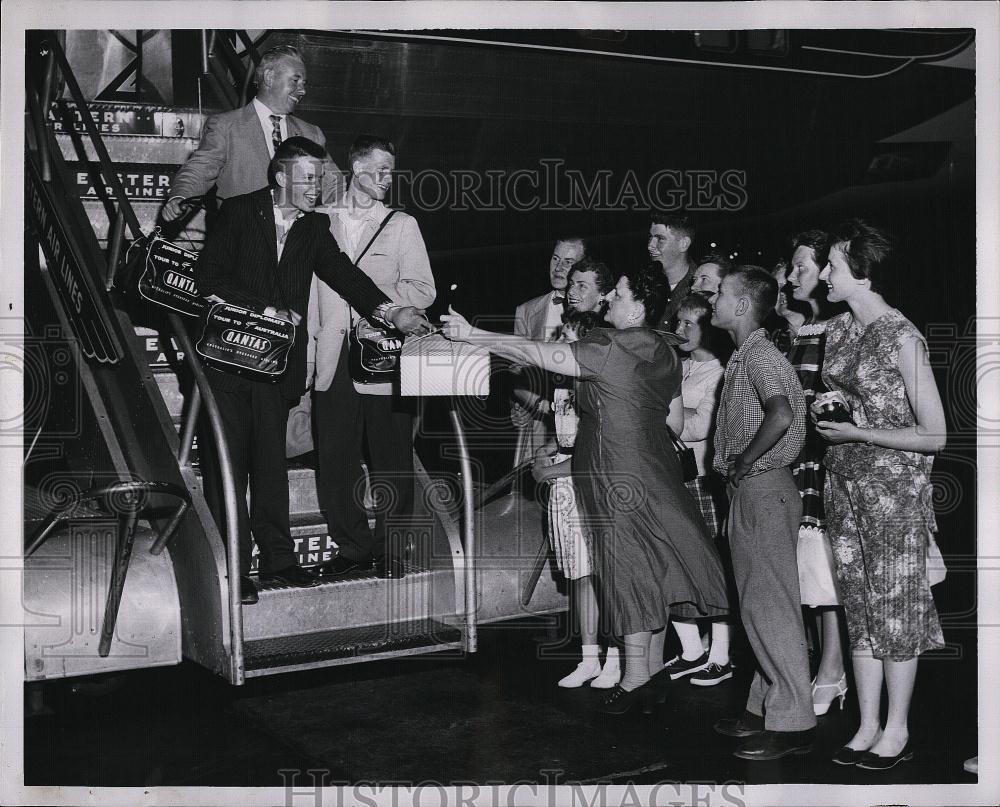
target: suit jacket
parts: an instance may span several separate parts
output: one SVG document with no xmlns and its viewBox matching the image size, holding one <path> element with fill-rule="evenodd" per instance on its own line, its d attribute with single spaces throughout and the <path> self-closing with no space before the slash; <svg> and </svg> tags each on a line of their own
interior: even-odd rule
<svg viewBox="0 0 1000 807">
<path fill-rule="evenodd" d="M 289 229 L 279 263 L 271 191 L 266 188 L 250 194 L 233 197 L 223 205 L 216 228 L 208 235 L 196 266 L 196 281 L 203 296 L 215 295 L 230 303 L 260 310 L 268 306 L 290 308 L 300 314 L 307 312 L 311 280 L 314 274 L 348 300 L 356 309 L 368 315 L 388 299 L 370 279 L 349 260 L 330 233 L 330 222 L 326 215 L 315 211 L 302 215 Z M 296 341 L 289 359 L 289 368 L 281 382 L 283 396 L 295 400 L 305 389 L 307 336 L 305 326 L 297 326 Z M 248 381 L 234 375 L 207 368 L 210 379 L 218 388 L 233 391 Z"/>
<path fill-rule="evenodd" d="M 436 290 L 427 252 L 416 219 L 398 210 L 357 265 L 393 303 L 425 309 L 435 301 Z M 329 389 L 337 370 L 342 347 L 347 331 L 351 326 L 351 306 L 335 289 L 314 279 L 310 299 L 308 325 L 312 352 L 310 357 L 315 363 L 315 389 L 322 391 Z M 376 214 L 364 224 L 358 239 L 357 252 L 362 251 L 390 210 L 380 203 L 375 209 Z M 346 243 L 340 218 L 332 210 L 329 215 L 332 234 L 340 245 Z M 391 392 L 391 385 L 384 385 L 390 388 L 379 392 Z"/>
<path fill-rule="evenodd" d="M 516 307 L 514 329 L 515 334 L 537 341 L 542 341 L 551 336 L 545 332 L 545 325 L 552 294 L 551 290 L 545 294 L 527 301 Z"/>
<path fill-rule="evenodd" d="M 662 330 L 673 332 L 674 328 L 672 322 L 683 301 L 691 292 L 694 273 L 696 267 L 694 263 L 689 261 L 689 268 L 685 275 L 678 283 L 670 294 L 658 328 Z"/>
<path fill-rule="evenodd" d="M 205 123 L 198 149 L 191 154 L 174 176 L 169 196 L 191 197 L 206 194 L 213 186 L 217 186 L 217 197 L 221 200 L 258 190 L 268 185 L 267 170 L 270 159 L 267 140 L 252 102 L 242 108 L 210 116 Z M 304 136 L 322 145 L 326 142 L 323 132 L 317 127 L 289 114 L 285 119 L 288 136 Z M 328 181 L 324 180 L 323 195 L 324 201 L 334 196 L 339 186 L 339 175 Z M 327 173 L 340 174 L 332 160 L 327 166 Z"/>
</svg>

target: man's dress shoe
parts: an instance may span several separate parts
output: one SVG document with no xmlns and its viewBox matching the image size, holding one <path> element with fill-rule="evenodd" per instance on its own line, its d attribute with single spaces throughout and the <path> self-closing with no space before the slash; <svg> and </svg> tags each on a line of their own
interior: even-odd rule
<svg viewBox="0 0 1000 807">
<path fill-rule="evenodd" d="M 795 731 L 779 731 L 765 730 L 744 739 L 737 750 L 733 752 L 736 757 L 748 760 L 772 760 L 779 759 L 792 754 L 801 755 L 810 753 L 813 749 L 814 729 Z"/>
<path fill-rule="evenodd" d="M 320 579 L 312 572 L 304 569 L 294 564 L 283 569 L 271 573 L 266 576 L 268 583 L 272 582 L 294 587 L 313 587 L 320 584 Z"/>
<path fill-rule="evenodd" d="M 319 571 L 320 575 L 337 577 L 359 572 L 371 570 L 372 563 L 370 559 L 358 560 L 348 558 L 338 554 L 334 559 L 320 566 Z"/>
<path fill-rule="evenodd" d="M 386 579 L 394 579 L 403 578 L 406 573 L 403 563 L 398 559 L 386 556 L 375 560 L 374 565 L 376 576 Z"/>
<path fill-rule="evenodd" d="M 239 577 L 240 584 L 241 604 L 246 605 L 252 605 L 257 603 L 259 599 L 258 591 L 250 577 L 244 576 Z"/>
<path fill-rule="evenodd" d="M 764 732 L 764 721 L 763 717 L 745 710 L 739 718 L 727 718 L 721 719 L 714 724 L 714 729 L 717 733 L 734 737 L 748 737 Z"/>
</svg>

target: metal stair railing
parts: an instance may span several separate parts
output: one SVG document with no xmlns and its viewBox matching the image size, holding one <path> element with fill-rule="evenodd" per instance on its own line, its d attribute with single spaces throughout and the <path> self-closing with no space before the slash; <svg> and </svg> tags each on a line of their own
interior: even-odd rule
<svg viewBox="0 0 1000 807">
<path fill-rule="evenodd" d="M 29 91 L 28 98 L 38 143 L 43 177 L 51 177 L 51 159 L 59 150 L 53 149 L 54 139 L 46 123 L 46 111 L 51 101 L 50 94 L 56 68 L 60 71 L 76 105 L 99 162 L 99 169 L 105 184 L 112 192 L 117 202 L 118 217 L 123 223 L 114 228 L 117 237 L 124 238 L 124 224 L 128 225 L 134 240 L 143 236 L 141 226 L 121 183 L 68 60 L 54 32 L 48 32 L 43 41 L 46 69 L 42 82 L 43 92 Z M 225 514 L 229 613 L 233 664 L 237 679 L 242 679 L 243 661 L 242 616 L 239 586 L 237 496 L 229 450 L 216 400 L 198 360 L 190 338 L 178 314 L 170 313 L 167 318 L 182 350 L 208 414 L 212 435 L 217 449 L 222 480 Z M 111 254 L 120 254 L 121 243 L 109 245 Z"/>
<path fill-rule="evenodd" d="M 149 550 L 151 555 L 159 555 L 175 533 L 191 502 L 188 491 L 175 484 L 163 482 L 130 481 L 116 483 L 73 494 L 69 499 L 50 512 L 33 536 L 24 552 L 24 557 L 28 558 L 47 540 L 60 522 L 79 515 L 70 511 L 86 501 L 102 501 L 105 509 L 116 514 L 118 519 L 114 558 L 98 650 L 100 657 L 107 657 L 111 647 L 135 538 L 135 532 L 141 512 L 149 495 L 166 495 L 179 501 L 168 523 L 160 532 Z"/>
</svg>

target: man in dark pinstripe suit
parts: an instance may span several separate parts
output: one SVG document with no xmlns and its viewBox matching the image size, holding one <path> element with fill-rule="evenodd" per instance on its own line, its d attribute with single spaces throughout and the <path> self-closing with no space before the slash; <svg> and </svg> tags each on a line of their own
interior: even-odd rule
<svg viewBox="0 0 1000 807">
<path fill-rule="evenodd" d="M 329 217 L 314 211 L 320 192 L 326 150 L 307 138 L 293 137 L 281 142 L 268 168 L 269 187 L 225 201 L 216 227 L 207 239 L 197 265 L 197 286 L 207 297 L 262 311 L 298 325 L 307 309 L 310 284 L 313 273 L 341 294 L 357 310 L 407 333 L 424 333 L 430 325 L 414 308 L 393 305 L 374 283 L 343 254 L 330 231 Z M 285 427 L 288 410 L 305 389 L 306 328 L 298 328 L 287 371 L 278 384 L 255 381 L 208 367 L 205 371 L 217 399 L 229 445 L 237 488 L 242 599 L 247 605 L 257 601 L 257 591 L 247 574 L 251 558 L 251 532 L 260 549 L 260 577 L 293 586 L 315 586 L 318 579 L 296 565 L 289 523 L 289 499 L 285 457 Z M 225 524 L 217 461 L 209 435 L 202 442 L 206 498 L 220 528 Z M 248 478 L 251 497 L 250 513 L 245 503 Z"/>
</svg>

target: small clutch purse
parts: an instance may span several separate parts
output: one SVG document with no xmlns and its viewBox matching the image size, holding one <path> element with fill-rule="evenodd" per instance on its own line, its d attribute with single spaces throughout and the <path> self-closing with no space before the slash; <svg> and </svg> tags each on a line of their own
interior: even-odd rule
<svg viewBox="0 0 1000 807">
<path fill-rule="evenodd" d="M 694 450 L 686 445 L 668 426 L 667 429 L 671 442 L 677 454 L 680 463 L 683 481 L 686 482 L 692 481 L 698 477 L 698 470 Z"/>
</svg>

